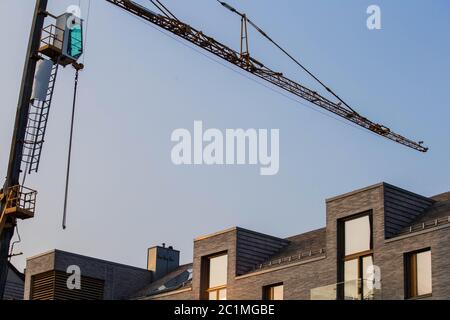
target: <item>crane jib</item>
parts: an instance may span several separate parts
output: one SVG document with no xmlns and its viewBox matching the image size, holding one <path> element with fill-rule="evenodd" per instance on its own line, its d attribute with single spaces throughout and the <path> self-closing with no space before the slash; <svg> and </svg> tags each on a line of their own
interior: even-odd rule
<svg viewBox="0 0 450 320">
<path fill-rule="evenodd" d="M 127 11 L 132 14 L 156 25 L 161 28 L 174 34 L 250 73 L 272 84 L 321 108 L 376 134 L 413 149 L 422 152 L 427 152 L 428 148 L 423 146 L 421 142 L 416 142 L 394 132 L 381 124 L 375 123 L 364 117 L 340 103 L 333 102 L 314 91 L 282 75 L 282 73 L 276 72 L 266 67 L 254 58 L 244 59 L 239 53 L 216 40 L 206 35 L 202 32 L 179 20 L 158 14 L 130 0 L 105 0 Z"/>
</svg>

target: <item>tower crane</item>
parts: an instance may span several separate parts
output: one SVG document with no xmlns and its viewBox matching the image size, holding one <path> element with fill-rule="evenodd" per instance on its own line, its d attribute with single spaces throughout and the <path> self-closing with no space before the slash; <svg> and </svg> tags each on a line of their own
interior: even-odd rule
<svg viewBox="0 0 450 320">
<path fill-rule="evenodd" d="M 7 274 L 7 267 L 10 243 L 18 220 L 34 218 L 37 191 L 25 187 L 20 181 L 21 176 L 38 171 L 54 89 L 59 67 L 72 66 L 76 71 L 76 84 L 78 80 L 78 71 L 84 67 L 77 61 L 83 52 L 83 20 L 70 12 L 57 17 L 47 12 L 47 0 L 36 0 L 36 4 L 20 91 L 6 179 L 0 194 L 0 297 L 3 296 Z M 216 0 L 223 6 L 241 17 L 241 31 L 240 52 L 231 48 L 180 20 L 158 0 L 150 0 L 162 13 L 157 13 L 131 0 L 104 0 L 111 4 L 135 16 L 175 35 L 221 59 L 268 83 L 308 102 L 317 107 L 378 135 L 420 152 L 427 152 L 428 148 L 421 142 L 416 142 L 396 133 L 387 127 L 372 121 L 357 112 L 318 79 L 244 14 L 222 1 Z M 327 98 L 301 84 L 266 66 L 250 54 L 249 43 L 248 24 L 254 28 L 287 55 L 334 96 L 333 100 Z M 56 22 L 44 28 L 45 17 L 53 18 Z"/>
</svg>

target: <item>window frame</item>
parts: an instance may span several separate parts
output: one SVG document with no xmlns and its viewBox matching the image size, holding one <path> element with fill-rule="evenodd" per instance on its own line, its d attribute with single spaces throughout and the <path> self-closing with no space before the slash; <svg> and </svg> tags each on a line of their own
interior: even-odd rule
<svg viewBox="0 0 450 320">
<path fill-rule="evenodd" d="M 372 257 L 372 261 L 374 261 L 374 256 L 373 221 L 373 210 L 368 210 L 363 212 L 341 218 L 337 220 L 337 270 L 338 282 L 344 284 L 337 287 L 337 299 L 345 299 L 345 262 L 357 259 L 358 267 L 358 296 L 361 301 L 364 297 L 364 286 L 362 282 L 364 274 L 363 267 L 363 258 Z M 345 247 L 345 232 L 346 234 L 345 226 L 346 222 L 368 216 L 369 220 L 370 234 L 369 250 L 359 252 L 348 255 L 345 255 L 346 248 Z"/>
<path fill-rule="evenodd" d="M 219 301 L 220 293 L 220 292 L 225 291 L 226 295 L 227 293 L 227 285 L 222 285 L 224 286 L 213 287 L 215 288 L 210 288 L 206 289 L 207 297 L 208 300 L 212 300 L 210 298 L 210 294 L 213 293 L 215 293 L 216 297 L 213 301 Z"/>
<path fill-rule="evenodd" d="M 263 287 L 263 300 L 268 301 L 275 301 L 273 298 L 273 290 L 276 286 L 277 287 L 281 286 L 283 291 L 283 299 L 281 300 L 284 300 L 284 284 L 283 282 L 279 282 L 273 284 L 267 285 Z"/>
<path fill-rule="evenodd" d="M 229 252 L 225 251 L 220 252 L 209 255 L 202 257 L 201 264 L 201 292 L 202 290 L 201 299 L 204 300 L 209 300 L 210 293 L 215 292 L 216 294 L 216 300 L 219 300 L 220 292 L 224 290 L 227 294 L 228 278 L 228 253 Z M 210 288 L 210 263 L 211 259 L 216 258 L 223 256 L 227 256 L 227 270 L 226 268 L 227 283 L 224 285 L 213 287 Z"/>
<path fill-rule="evenodd" d="M 432 280 L 432 252 L 431 247 L 429 247 L 409 252 L 404 253 L 404 291 L 405 299 L 420 299 L 430 297 L 432 296 L 433 289 Z M 431 292 L 426 294 L 419 295 L 417 285 L 418 285 L 417 276 L 417 255 L 425 252 L 430 252 L 431 276 Z M 413 256 L 415 259 L 413 264 Z"/>
</svg>

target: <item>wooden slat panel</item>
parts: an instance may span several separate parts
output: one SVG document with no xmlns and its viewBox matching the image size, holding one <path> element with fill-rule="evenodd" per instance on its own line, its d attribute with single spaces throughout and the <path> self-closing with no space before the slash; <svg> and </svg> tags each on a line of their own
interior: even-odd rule
<svg viewBox="0 0 450 320">
<path fill-rule="evenodd" d="M 67 280 L 69 276 L 68 274 L 61 272 L 56 272 L 55 293 L 55 300 L 102 300 L 104 293 L 104 281 L 102 280 L 81 276 L 81 290 L 71 290 L 67 288 Z"/>
<path fill-rule="evenodd" d="M 51 271 L 45 273 L 33 276 L 31 286 L 31 299 L 34 300 L 102 300 L 104 295 L 104 281 L 102 280 L 81 276 L 81 290 L 70 290 L 67 286 L 67 280 L 70 275 L 59 271 Z"/>
<path fill-rule="evenodd" d="M 54 271 L 49 271 L 51 272 L 47 272 L 33 276 L 31 283 L 31 300 L 54 300 Z"/>
</svg>

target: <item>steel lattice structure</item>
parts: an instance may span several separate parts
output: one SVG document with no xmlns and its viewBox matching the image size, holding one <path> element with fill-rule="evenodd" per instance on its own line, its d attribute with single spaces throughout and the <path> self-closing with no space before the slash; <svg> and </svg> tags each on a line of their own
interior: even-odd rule
<svg viewBox="0 0 450 320">
<path fill-rule="evenodd" d="M 428 148 L 423 146 L 421 142 L 416 142 L 394 132 L 387 127 L 372 121 L 339 103 L 333 102 L 314 91 L 286 77 L 281 72 L 276 72 L 265 66 L 255 59 L 241 54 L 200 31 L 179 20 L 170 18 L 156 13 L 130 0 L 105 0 L 127 11 L 132 14 L 145 20 L 188 41 L 193 44 L 266 81 L 280 88 L 313 104 L 372 132 L 376 134 L 421 152 L 427 152 Z"/>
</svg>

